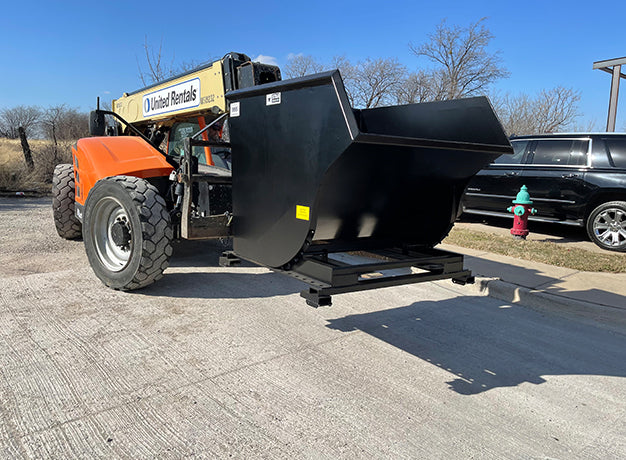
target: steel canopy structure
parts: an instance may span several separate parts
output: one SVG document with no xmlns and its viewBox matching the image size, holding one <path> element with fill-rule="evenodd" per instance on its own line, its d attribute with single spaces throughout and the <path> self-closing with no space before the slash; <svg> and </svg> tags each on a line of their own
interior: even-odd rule
<svg viewBox="0 0 626 460">
<path fill-rule="evenodd" d="M 615 132 L 616 117 L 619 88 L 620 78 L 626 78 L 626 74 L 621 73 L 621 67 L 626 64 L 626 57 L 625 57 L 593 62 L 593 69 L 599 69 L 612 74 L 612 78 L 609 103 L 607 125 L 606 132 Z"/>
</svg>

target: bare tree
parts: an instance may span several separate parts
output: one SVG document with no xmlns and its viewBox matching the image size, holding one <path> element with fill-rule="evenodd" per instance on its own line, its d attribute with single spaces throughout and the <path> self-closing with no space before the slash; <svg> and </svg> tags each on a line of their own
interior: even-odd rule
<svg viewBox="0 0 626 460">
<path fill-rule="evenodd" d="M 567 125 L 567 130 L 573 132 L 596 132 L 600 130 L 598 127 L 599 125 L 598 121 L 595 117 L 591 119 L 584 119 L 582 120 L 578 119 L 574 122 Z"/>
<path fill-rule="evenodd" d="M 510 73 L 503 67 L 500 52 L 490 52 L 486 49 L 494 35 L 484 26 L 485 17 L 467 27 L 449 26 L 444 19 L 437 27 L 435 33 L 429 35 L 429 42 L 417 46 L 409 43 L 410 50 L 418 57 L 424 56 L 436 64 L 437 77 L 442 79 L 447 91 L 445 99 L 461 98 L 484 93 L 490 84 L 499 79 L 507 77 Z"/>
<path fill-rule="evenodd" d="M 334 56 L 329 65 L 324 65 L 311 56 L 298 55 L 290 57 L 288 65 L 283 71 L 283 75 L 289 78 L 297 77 L 332 69 L 339 69 L 349 100 L 353 107 L 370 108 L 393 103 L 397 93 L 400 89 L 408 71 L 394 58 L 370 58 L 354 64 L 344 56 Z"/>
<path fill-rule="evenodd" d="M 139 76 L 143 84 L 146 85 L 164 80 L 171 75 L 174 60 L 173 56 L 170 63 L 168 64 L 164 62 L 163 46 L 163 39 L 161 38 L 158 49 L 156 51 L 148 42 L 147 36 L 145 36 L 143 45 L 145 56 L 145 63 L 148 68 L 144 70 L 138 61 Z"/>
<path fill-rule="evenodd" d="M 411 73 L 398 88 L 396 92 L 396 102 L 399 104 L 407 104 L 427 102 L 444 100 L 447 93 L 443 79 L 438 77 L 438 72 L 428 72 L 421 70 L 415 73 Z"/>
<path fill-rule="evenodd" d="M 524 93 L 516 96 L 507 95 L 502 98 L 492 96 L 492 101 L 501 120 L 508 134 L 515 135 L 550 133 L 566 129 L 573 124 L 578 115 L 578 108 L 577 104 L 580 99 L 580 93 L 573 89 L 559 86 L 548 90 L 542 90 L 534 98 Z"/>
<path fill-rule="evenodd" d="M 171 59 L 166 58 L 162 38 L 159 43 L 158 50 L 149 44 L 147 36 L 145 36 L 143 47 L 144 51 L 144 59 L 145 63 L 143 67 L 137 58 L 137 62 L 139 73 L 139 78 L 144 86 L 159 82 L 182 73 L 192 70 L 200 65 L 199 61 L 193 60 L 185 61 L 179 64 L 175 65 L 175 56 L 173 55 Z"/>
<path fill-rule="evenodd" d="M 300 55 L 291 55 L 288 59 L 287 64 L 282 71 L 283 76 L 286 78 L 295 78 L 321 72 L 324 70 L 324 65 L 319 62 L 313 57 L 309 55 Z"/>
<path fill-rule="evenodd" d="M 24 127 L 18 127 L 18 131 L 25 160 L 26 165 L 29 171 L 32 171 L 34 168 L 34 163 L 31 150 L 28 142 L 26 133 Z"/>
<path fill-rule="evenodd" d="M 72 141 L 88 135 L 88 115 L 72 108 L 68 108 L 63 104 L 50 107 L 43 114 L 41 122 L 43 134 L 53 142 L 53 160 L 58 160 L 58 147 L 60 141 Z"/>
<path fill-rule="evenodd" d="M 355 107 L 372 108 L 393 103 L 393 98 L 404 81 L 406 76 L 407 71 L 405 67 L 398 62 L 396 58 L 380 58 L 374 59 L 369 58 L 357 64 L 353 95 Z"/>
<path fill-rule="evenodd" d="M 0 136 L 15 139 L 20 138 L 18 128 L 20 127 L 24 128 L 25 134 L 30 138 L 34 133 L 42 114 L 41 109 L 35 106 L 25 106 L 21 105 L 8 109 L 0 110 Z"/>
<path fill-rule="evenodd" d="M 538 126 L 540 132 L 551 133 L 570 124 L 578 115 L 578 108 L 577 104 L 580 99 L 580 93 L 570 88 L 559 86 L 549 90 L 542 90 L 539 94 L 536 100 L 538 105 L 537 118 L 539 123 Z"/>
<path fill-rule="evenodd" d="M 63 111 L 65 110 L 65 105 L 59 105 L 57 106 L 51 107 L 46 110 L 42 118 L 42 129 L 47 138 L 53 141 L 53 161 L 56 161 L 58 157 L 58 136 L 59 126 Z"/>
</svg>

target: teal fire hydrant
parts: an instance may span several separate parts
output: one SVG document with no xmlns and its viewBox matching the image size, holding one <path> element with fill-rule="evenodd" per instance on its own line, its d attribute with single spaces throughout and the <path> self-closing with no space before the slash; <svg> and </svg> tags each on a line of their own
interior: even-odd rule
<svg viewBox="0 0 626 460">
<path fill-rule="evenodd" d="M 529 233 L 528 226 L 528 217 L 537 213 L 537 210 L 531 207 L 533 203 L 530 199 L 527 187 L 523 185 L 516 197 L 517 198 L 511 202 L 515 205 L 506 209 L 514 214 L 514 219 L 513 228 L 511 228 L 510 232 L 516 239 L 526 239 L 526 237 Z"/>
</svg>

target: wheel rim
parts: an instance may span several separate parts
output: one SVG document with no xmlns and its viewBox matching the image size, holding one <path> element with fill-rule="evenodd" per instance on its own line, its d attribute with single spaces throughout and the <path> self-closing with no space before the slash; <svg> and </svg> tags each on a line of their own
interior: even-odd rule
<svg viewBox="0 0 626 460">
<path fill-rule="evenodd" d="M 593 222 L 593 226 L 594 234 L 599 241 L 604 245 L 612 247 L 619 247 L 626 244 L 626 212 L 619 208 L 608 208 L 599 213 L 595 218 Z"/>
<path fill-rule="evenodd" d="M 128 263 L 131 255 L 133 246 L 132 239 L 132 231 L 129 217 L 126 211 L 120 202 L 114 198 L 107 197 L 100 200 L 94 207 L 92 213 L 93 216 L 91 230 L 96 251 L 100 260 L 107 269 L 111 271 L 116 272 L 123 270 Z"/>
</svg>

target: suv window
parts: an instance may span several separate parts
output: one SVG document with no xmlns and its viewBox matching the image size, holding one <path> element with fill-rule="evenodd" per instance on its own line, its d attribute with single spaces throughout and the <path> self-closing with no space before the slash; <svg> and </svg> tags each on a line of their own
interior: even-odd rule
<svg viewBox="0 0 626 460">
<path fill-rule="evenodd" d="M 552 139 L 548 140 L 537 140 L 531 162 L 531 164 L 540 165 L 565 166 L 578 166 L 587 164 L 587 160 L 588 140 L 557 140 Z"/>
<path fill-rule="evenodd" d="M 515 141 L 511 142 L 514 151 L 514 155 L 502 155 L 495 160 L 494 163 L 499 164 L 519 164 L 521 163 L 527 148 L 529 141 L 525 140 L 526 141 Z"/>
<path fill-rule="evenodd" d="M 608 146 L 613 163 L 615 167 L 622 168 L 626 168 L 626 139 L 617 139 L 605 138 L 606 145 Z"/>
</svg>

